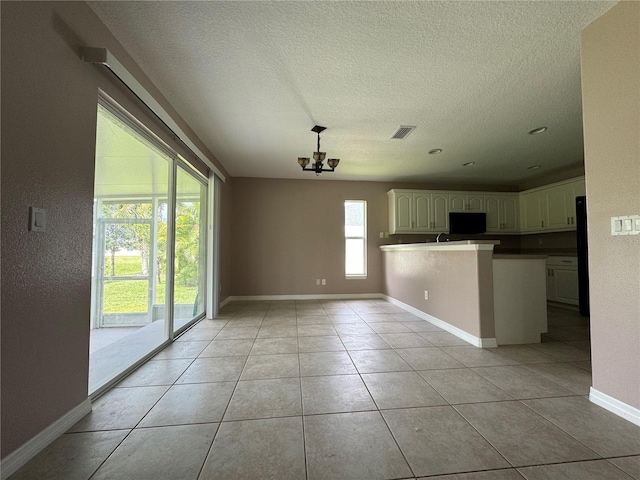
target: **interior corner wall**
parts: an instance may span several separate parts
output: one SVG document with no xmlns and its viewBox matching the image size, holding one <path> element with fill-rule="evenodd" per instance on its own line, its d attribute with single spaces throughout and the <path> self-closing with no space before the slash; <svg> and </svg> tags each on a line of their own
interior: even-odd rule
<svg viewBox="0 0 640 480">
<path fill-rule="evenodd" d="M 1 346 L 1 444 L 0 457 L 4 458 L 86 399 L 88 391 L 94 168 L 98 92 L 101 88 L 181 154 L 184 147 L 169 135 L 167 129 L 118 81 L 103 68 L 82 62 L 81 49 L 87 46 L 106 47 L 156 97 L 158 91 L 85 2 L 3 2 L 1 9 L 1 66 L 2 140 L 1 205 L 2 209 L 1 278 L 2 327 Z M 47 231 L 42 233 L 28 232 L 28 213 L 31 206 L 47 209 Z M 169 113 L 176 114 L 164 98 L 156 98 Z M 192 133 L 183 120 L 176 116 L 175 120 L 185 132 Z M 206 152 L 201 142 L 194 137 L 194 142 Z"/>
<path fill-rule="evenodd" d="M 588 226 L 593 382 L 593 388 L 636 409 L 640 409 L 640 236 L 612 236 L 610 222 L 611 216 L 640 215 L 640 2 L 623 1 L 583 30 L 581 38 L 582 81 Z"/>
<path fill-rule="evenodd" d="M 232 208 L 234 179 L 228 176 L 225 183 L 221 182 L 220 209 L 220 252 L 219 256 L 220 264 L 219 285 L 220 291 L 219 297 L 221 303 L 232 294 L 232 251 L 233 239 L 232 235 L 233 215 Z"/>
<path fill-rule="evenodd" d="M 387 207 L 387 184 L 372 182 L 353 182 L 336 181 L 315 177 L 298 180 L 246 178 L 233 178 L 232 230 L 233 234 L 232 255 L 232 296 L 382 293 L 381 254 L 378 246 L 393 240 L 379 238 L 379 232 L 388 231 Z M 366 279 L 345 280 L 344 261 L 344 200 L 367 200 L 368 274 Z M 317 286 L 315 279 L 327 279 L 326 286 Z"/>
</svg>

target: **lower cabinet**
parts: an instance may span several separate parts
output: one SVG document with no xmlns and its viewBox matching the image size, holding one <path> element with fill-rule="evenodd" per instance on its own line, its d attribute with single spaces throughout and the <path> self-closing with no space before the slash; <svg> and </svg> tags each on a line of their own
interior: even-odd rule
<svg viewBox="0 0 640 480">
<path fill-rule="evenodd" d="M 550 257 L 546 263 L 547 296 L 547 300 L 566 304 L 579 305 L 578 271 L 577 266 L 577 257 Z"/>
</svg>

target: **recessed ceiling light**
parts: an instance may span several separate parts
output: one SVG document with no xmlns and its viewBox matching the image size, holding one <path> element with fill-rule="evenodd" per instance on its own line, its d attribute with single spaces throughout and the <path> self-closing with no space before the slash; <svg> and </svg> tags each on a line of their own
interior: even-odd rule
<svg viewBox="0 0 640 480">
<path fill-rule="evenodd" d="M 442 152 L 443 150 L 439 148 L 435 148 L 437 149 L 433 149 L 428 152 L 430 154 L 438 154 Z"/>
<path fill-rule="evenodd" d="M 475 162 L 466 162 L 468 163 L 464 163 L 463 166 L 471 166 L 475 164 Z"/>
<path fill-rule="evenodd" d="M 547 126 L 543 127 L 536 128 L 528 132 L 528 134 L 533 135 L 541 134 L 547 130 Z"/>
<path fill-rule="evenodd" d="M 533 170 L 541 168 L 541 165 L 533 165 L 526 168 L 529 170 Z"/>
</svg>

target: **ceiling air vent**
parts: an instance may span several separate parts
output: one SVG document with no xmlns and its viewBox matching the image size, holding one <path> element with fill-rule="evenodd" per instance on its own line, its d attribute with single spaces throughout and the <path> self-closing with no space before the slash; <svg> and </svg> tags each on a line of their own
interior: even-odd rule
<svg viewBox="0 0 640 480">
<path fill-rule="evenodd" d="M 399 126 L 396 132 L 392 135 L 391 139 L 404 139 L 417 127 L 413 126 Z"/>
</svg>

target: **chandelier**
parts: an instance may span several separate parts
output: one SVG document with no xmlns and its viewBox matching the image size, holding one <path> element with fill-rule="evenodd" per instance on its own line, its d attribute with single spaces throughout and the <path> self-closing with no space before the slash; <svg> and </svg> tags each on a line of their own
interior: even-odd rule
<svg viewBox="0 0 640 480">
<path fill-rule="evenodd" d="M 315 125 L 310 131 L 316 132 L 318 137 L 317 142 L 317 151 L 313 153 L 313 164 L 309 167 L 306 166 L 310 164 L 310 158 L 306 157 L 298 157 L 298 162 L 304 171 L 312 171 L 319 175 L 323 172 L 333 172 L 339 163 L 340 159 L 331 158 L 326 161 L 330 169 L 325 169 L 323 163 L 326 157 L 326 152 L 320 152 L 320 133 L 326 129 L 326 127 Z"/>
</svg>

